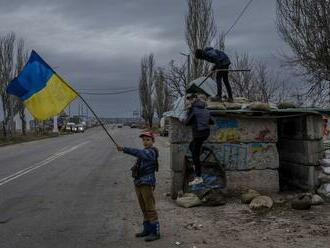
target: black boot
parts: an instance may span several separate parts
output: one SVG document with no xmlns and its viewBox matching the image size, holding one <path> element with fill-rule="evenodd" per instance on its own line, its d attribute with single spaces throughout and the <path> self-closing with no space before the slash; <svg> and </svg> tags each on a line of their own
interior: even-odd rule
<svg viewBox="0 0 330 248">
<path fill-rule="evenodd" d="M 148 221 L 144 221 L 143 224 L 143 231 L 139 233 L 138 233 L 135 235 L 137 238 L 144 237 L 148 236 L 150 233 L 150 223 Z"/>
<path fill-rule="evenodd" d="M 156 223 L 152 223 L 148 224 L 150 225 L 150 233 L 145 239 L 146 242 L 149 242 L 154 241 L 160 239 L 160 227 L 159 222 L 154 222 Z"/>
</svg>

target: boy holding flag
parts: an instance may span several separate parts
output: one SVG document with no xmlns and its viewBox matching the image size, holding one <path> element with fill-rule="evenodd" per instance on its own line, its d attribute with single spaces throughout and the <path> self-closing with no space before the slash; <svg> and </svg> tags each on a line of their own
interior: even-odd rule
<svg viewBox="0 0 330 248">
<path fill-rule="evenodd" d="M 158 171 L 158 149 L 153 146 L 155 140 L 154 136 L 152 132 L 144 132 L 140 135 L 144 148 L 142 150 L 133 148 L 123 147 L 117 144 L 117 150 L 133 156 L 137 158 L 136 164 L 132 167 L 132 176 L 134 179 L 134 183 L 136 192 L 140 207 L 142 211 L 144 217 L 143 226 L 143 230 L 141 233 L 137 233 L 135 237 L 145 237 L 145 242 L 154 241 L 160 239 L 160 227 L 156 210 L 154 194 L 153 194 L 155 187 L 156 183 L 156 179 L 155 172 Z"/>
</svg>

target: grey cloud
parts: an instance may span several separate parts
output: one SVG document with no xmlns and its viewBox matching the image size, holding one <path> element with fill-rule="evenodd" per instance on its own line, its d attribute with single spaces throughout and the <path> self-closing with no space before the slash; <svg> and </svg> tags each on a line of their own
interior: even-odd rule
<svg viewBox="0 0 330 248">
<path fill-rule="evenodd" d="M 141 57 L 148 53 L 153 52 L 159 65 L 165 65 L 172 59 L 184 61 L 183 57 L 179 55 L 179 51 L 188 51 L 184 39 L 184 20 L 186 12 L 186 5 L 184 0 L 102 0 L 95 1 L 83 0 L 50 1 L 42 0 L 33 0 L 29 1 L 17 0 L 8 1 L 0 0 L 0 33 L 15 31 L 17 35 L 26 39 L 28 47 L 37 50 L 48 62 L 76 88 L 100 88 L 137 87 L 139 76 L 139 65 Z M 237 51 L 248 51 L 251 55 L 277 65 L 281 64 L 275 56 L 282 49 L 287 49 L 276 33 L 274 1 L 255 0 L 249 9 L 227 39 L 227 46 L 229 53 L 233 54 Z M 119 116 L 128 115 L 138 107 L 136 92 L 120 96 L 91 96 L 87 98 L 98 112 L 105 116 Z M 214 0 L 214 9 L 217 26 L 222 30 L 228 29 L 247 1 L 243 0 Z"/>
</svg>

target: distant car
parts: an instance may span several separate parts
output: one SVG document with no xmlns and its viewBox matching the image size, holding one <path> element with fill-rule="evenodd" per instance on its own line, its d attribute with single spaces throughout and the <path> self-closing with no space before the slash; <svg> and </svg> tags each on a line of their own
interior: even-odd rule
<svg viewBox="0 0 330 248">
<path fill-rule="evenodd" d="M 137 128 L 137 125 L 133 123 L 129 126 L 132 128 Z"/>
<path fill-rule="evenodd" d="M 68 122 L 65 127 L 65 131 L 68 132 L 76 132 L 77 130 L 76 124 L 72 122 Z"/>
<path fill-rule="evenodd" d="M 118 123 L 117 128 L 123 128 L 123 124 L 119 124 Z"/>
<path fill-rule="evenodd" d="M 79 133 L 83 133 L 85 130 L 85 128 L 83 124 L 79 124 L 75 127 L 77 128 L 76 132 Z"/>
</svg>

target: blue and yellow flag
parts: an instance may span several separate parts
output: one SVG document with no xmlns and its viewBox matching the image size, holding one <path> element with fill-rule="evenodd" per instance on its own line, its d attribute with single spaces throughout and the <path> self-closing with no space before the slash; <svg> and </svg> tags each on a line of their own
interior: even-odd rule
<svg viewBox="0 0 330 248">
<path fill-rule="evenodd" d="M 45 120 L 57 115 L 66 108 L 66 106 L 78 96 L 78 93 L 61 78 L 35 51 L 32 51 L 29 59 L 22 71 L 14 80 L 10 82 L 6 90 L 10 94 L 17 96 L 22 100 L 29 111 L 36 119 Z"/>
</svg>

